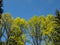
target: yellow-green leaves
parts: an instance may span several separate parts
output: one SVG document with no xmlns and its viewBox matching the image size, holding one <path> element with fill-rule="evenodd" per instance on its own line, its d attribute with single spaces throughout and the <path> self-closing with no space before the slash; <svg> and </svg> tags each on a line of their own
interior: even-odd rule
<svg viewBox="0 0 60 45">
<path fill-rule="evenodd" d="M 13 45 L 24 45 L 26 40 L 30 41 L 29 40 L 28 38 L 27 40 L 28 35 L 32 38 L 32 42 L 33 40 L 35 44 L 34 45 L 39 43 L 39 41 L 40 43 L 42 39 L 43 40 L 44 37 L 44 41 L 45 40 L 47 45 L 51 44 L 50 43 L 51 41 L 52 43 L 52 45 L 54 45 L 53 40 L 56 39 L 54 38 L 59 39 L 56 35 L 57 35 L 56 29 L 55 28 L 59 26 L 56 24 L 55 17 L 54 16 L 50 14 L 46 16 L 33 16 L 30 20 L 29 18 L 28 23 L 24 18 L 16 17 L 18 18 L 14 18 L 10 15 L 8 14 L 4 14 L 3 13 L 2 18 L 3 25 L 5 29 L 3 30 L 6 30 L 7 36 L 7 38 L 8 36 L 7 41 L 11 43 L 8 44 Z M 50 39 L 50 42 L 48 42 L 46 39 L 46 35 L 49 41 Z M 27 32 L 27 37 L 26 35 Z M 41 44 L 39 44 L 39 45 L 40 45 Z"/>
<path fill-rule="evenodd" d="M 25 36 L 23 34 L 25 33 L 22 32 L 23 31 L 23 28 L 25 30 L 25 28 L 28 27 L 26 26 L 27 22 L 25 21 L 25 19 L 22 18 L 19 18 L 19 17 L 15 19 L 14 19 L 13 24 L 11 25 L 11 29 L 10 32 L 11 32 L 11 37 L 10 37 L 10 40 L 11 38 L 14 38 L 15 42 L 17 42 L 17 45 L 24 45 Z M 26 27 L 25 26 L 26 26 Z M 14 43 L 14 42 L 13 42 Z"/>
<path fill-rule="evenodd" d="M 10 29 L 11 33 L 14 33 L 16 37 L 17 36 L 20 36 L 21 31 L 19 26 L 18 26 L 14 24 L 12 25 L 11 26 L 11 31 Z"/>
<path fill-rule="evenodd" d="M 5 22 L 11 23 L 12 21 L 13 23 L 13 19 L 11 15 L 9 14 L 3 14 L 2 16 L 2 20 Z"/>
<path fill-rule="evenodd" d="M 14 21 L 13 23 L 17 25 L 22 27 L 23 26 L 25 28 L 27 28 L 26 24 L 27 25 L 28 24 L 26 20 L 22 18 L 17 17 Z"/>
<path fill-rule="evenodd" d="M 45 17 L 45 16 L 41 16 L 39 17 L 39 16 L 35 16 L 33 17 L 28 21 L 30 27 L 29 27 L 31 31 L 30 32 L 33 38 L 34 37 L 33 39 L 35 39 L 35 41 L 37 40 L 35 38 L 40 39 L 40 38 L 42 39 L 41 37 L 43 36 L 44 37 L 44 36 L 47 36 L 49 39 L 51 39 L 52 43 L 54 42 L 52 40 L 55 39 L 56 34 L 58 33 L 56 32 L 55 28 L 57 27 L 57 24 L 56 24 L 55 17 L 52 15 L 50 14 Z M 35 36 L 37 36 L 36 38 Z M 38 36 L 39 35 L 39 36 Z M 38 40 L 39 41 L 39 40 Z M 53 44 L 52 45 L 53 45 Z"/>
<path fill-rule="evenodd" d="M 40 16 L 39 18 L 41 23 L 44 24 L 46 23 L 46 20 L 44 16 Z"/>
<path fill-rule="evenodd" d="M 38 16 L 35 16 L 33 17 L 28 21 L 30 25 L 31 23 L 33 26 L 39 23 L 40 20 L 39 20 Z"/>
</svg>

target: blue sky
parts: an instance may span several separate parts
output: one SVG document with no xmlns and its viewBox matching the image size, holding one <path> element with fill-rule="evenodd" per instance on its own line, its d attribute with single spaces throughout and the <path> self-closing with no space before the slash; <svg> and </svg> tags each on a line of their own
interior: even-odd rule
<svg viewBox="0 0 60 45">
<path fill-rule="evenodd" d="M 18 17 L 25 18 L 27 20 L 33 16 L 35 15 L 39 15 L 37 16 L 41 15 L 54 14 L 55 16 L 55 10 L 58 9 L 60 10 L 60 0 L 3 0 L 4 2 L 3 1 L 4 5 L 3 3 L 4 7 L 3 5 L 4 11 L 4 13 L 9 13 L 14 17 Z"/>
</svg>

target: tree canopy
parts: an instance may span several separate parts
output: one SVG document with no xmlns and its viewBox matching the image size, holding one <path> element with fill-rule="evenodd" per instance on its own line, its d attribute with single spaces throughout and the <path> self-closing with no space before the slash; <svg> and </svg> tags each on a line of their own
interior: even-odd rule
<svg viewBox="0 0 60 45">
<path fill-rule="evenodd" d="M 57 21 L 56 20 L 59 20 L 54 16 L 52 14 L 50 14 L 46 16 L 34 16 L 31 18 L 28 21 L 23 18 L 20 18 L 20 17 L 15 18 L 10 15 L 10 14 L 2 14 L 2 19 L 1 20 L 2 23 L 0 24 L 0 41 L 1 43 L 0 44 L 2 45 L 3 44 L 3 45 L 26 45 L 27 42 L 29 42 L 30 43 L 30 41 L 32 42 L 31 45 L 41 45 L 43 39 L 45 42 L 46 45 L 55 45 L 54 41 L 55 42 L 55 40 L 59 40 L 59 37 L 57 35 L 58 35 L 57 29 L 60 25 L 58 26 Z M 6 40 L 3 43 L 1 39 L 2 38 L 2 36 L 5 37 Z M 32 39 L 32 41 L 27 37 L 30 36 L 31 39 Z M 4 35 L 4 33 L 7 33 Z M 29 34 L 29 35 L 26 35 Z M 5 35 L 7 35 L 5 36 Z"/>
</svg>

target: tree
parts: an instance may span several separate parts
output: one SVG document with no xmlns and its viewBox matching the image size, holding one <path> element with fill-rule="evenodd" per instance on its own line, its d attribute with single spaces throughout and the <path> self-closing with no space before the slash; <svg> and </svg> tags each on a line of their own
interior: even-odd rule
<svg viewBox="0 0 60 45">
<path fill-rule="evenodd" d="M 59 37 L 58 35 L 59 33 L 57 29 L 59 29 L 60 25 L 59 27 L 59 23 L 57 23 L 57 20 L 59 19 L 55 18 L 56 17 L 50 14 L 45 17 L 46 16 L 35 16 L 28 20 L 28 22 L 23 18 L 18 18 L 20 17 L 14 18 L 9 14 L 3 14 L 1 20 L 2 23 L 0 25 L 0 39 L 3 35 L 5 37 L 6 41 L 4 42 L 1 41 L 1 38 L 0 40 L 3 44 L 4 45 L 26 45 L 26 42 L 31 41 L 27 39 L 28 37 L 29 36 L 30 36 L 32 40 L 31 44 L 32 42 L 32 45 L 41 45 L 42 44 L 42 40 L 44 40 L 46 45 L 54 45 L 55 40 L 59 40 L 58 36 Z M 4 33 L 5 31 L 7 36 L 4 35 Z M 27 35 L 28 33 L 29 35 Z M 6 37 L 7 37 L 7 38 L 6 39 Z M 2 45 L 2 44 L 1 43 L 1 45 Z"/>
<path fill-rule="evenodd" d="M 46 45 L 54 45 L 54 41 L 53 40 L 57 39 L 57 32 L 55 28 L 57 27 L 56 20 L 55 22 L 55 17 L 54 16 L 50 14 L 51 15 L 48 15 L 45 19 L 44 17 L 42 21 L 41 19 L 41 26 L 42 34 L 42 38 L 46 41 Z"/>
<path fill-rule="evenodd" d="M 2 40 L 1 39 L 4 33 L 3 28 L 3 26 L 2 19 L 0 19 L 0 44 L 2 44 Z"/>
<path fill-rule="evenodd" d="M 23 38 L 21 36 L 21 32 L 20 27 L 14 24 L 11 26 L 10 34 L 11 33 L 9 38 L 9 42 L 10 44 L 8 45 L 24 45 L 24 42 L 21 40 L 24 40 L 20 38 Z"/>
<path fill-rule="evenodd" d="M 7 38 L 6 43 L 6 45 L 24 45 L 26 41 L 26 38 L 25 33 L 27 28 L 26 24 L 27 26 L 27 21 L 26 23 L 25 19 L 21 18 L 18 18 L 14 19 L 10 14 L 3 14 L 2 17 L 3 28 L 4 26 L 3 31 L 4 33 L 6 31 L 7 36 L 6 40 Z M 14 41 L 14 42 L 13 43 L 13 41 Z"/>
<path fill-rule="evenodd" d="M 58 10 L 56 10 L 56 17 L 54 17 L 58 20 L 56 20 L 58 27 L 56 29 L 58 33 L 57 35 L 59 39 L 60 37 L 60 11 Z M 60 39 L 57 40 L 56 38 L 55 42 L 56 44 L 54 45 L 60 45 Z"/>
<path fill-rule="evenodd" d="M 33 45 L 41 45 L 39 43 L 41 40 L 40 27 L 40 22 L 39 24 L 40 21 L 38 17 L 39 16 L 35 16 L 31 18 L 28 22 L 29 23 L 30 35 L 31 36 L 33 41 Z"/>
<path fill-rule="evenodd" d="M 32 37 L 33 43 L 35 45 L 41 45 L 41 41 L 44 40 L 46 41 L 46 45 L 47 45 L 48 45 L 51 41 L 52 43 L 51 44 L 53 45 L 54 43 L 54 41 L 53 41 L 56 37 L 57 32 L 56 31 L 55 29 L 57 26 L 56 22 L 54 21 L 55 19 L 53 15 L 48 15 L 47 17 L 41 16 L 40 17 L 36 16 L 32 17 L 29 21 L 28 24 L 29 22 L 30 35 Z M 48 44 L 47 44 L 47 43 L 48 43 Z"/>
<path fill-rule="evenodd" d="M 26 24 L 27 26 L 27 21 L 26 23 L 25 19 L 21 18 L 17 17 L 19 18 L 14 19 L 13 24 L 11 26 L 11 32 L 10 30 L 11 33 L 10 38 L 11 40 L 9 41 L 15 45 L 25 45 L 26 39 L 26 34 L 25 33 L 27 32 L 25 32 L 27 28 Z"/>
</svg>

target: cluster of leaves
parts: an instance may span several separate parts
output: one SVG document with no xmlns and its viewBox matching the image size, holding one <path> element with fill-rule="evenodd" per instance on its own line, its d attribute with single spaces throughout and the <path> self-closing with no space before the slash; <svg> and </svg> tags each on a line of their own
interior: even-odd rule
<svg viewBox="0 0 60 45">
<path fill-rule="evenodd" d="M 1 23 L 2 22 L 0 26 L 2 25 L 1 29 L 0 27 L 2 33 L 3 33 L 3 35 L 0 36 L 2 37 L 3 36 L 8 40 L 6 40 L 5 44 L 6 42 L 6 45 L 24 45 L 24 43 L 26 39 L 25 34 L 25 32 L 27 28 L 26 24 L 27 26 L 27 22 L 24 20 L 26 19 L 20 18 L 19 17 L 15 19 L 12 17 L 10 16 L 12 15 L 7 14 L 3 14 L 2 17 L 1 21 L 2 19 Z M 7 39 L 6 36 L 4 36 L 4 31 L 5 32 L 7 33 L 5 35 L 7 35 Z M 3 29 L 3 32 L 2 31 Z"/>
<path fill-rule="evenodd" d="M 55 35 L 57 35 L 57 32 L 55 28 L 57 28 L 57 23 L 56 25 L 55 17 L 54 16 L 50 14 L 51 15 L 46 16 L 48 17 L 40 16 L 41 17 L 36 16 L 32 17 L 29 21 L 29 27 L 31 31 L 30 34 L 33 40 L 34 45 L 37 44 L 35 45 L 40 45 L 41 43 L 40 44 L 41 40 L 45 40 L 46 44 L 47 45 L 49 45 L 51 41 L 52 45 L 55 45 L 52 43 L 54 43 L 53 39 L 54 40 L 59 38 Z"/>
<path fill-rule="evenodd" d="M 47 45 L 54 45 L 54 40 L 58 39 L 59 40 L 58 36 L 57 35 L 58 33 L 56 29 L 58 26 L 57 22 L 54 20 L 56 20 L 55 16 L 52 15 L 52 14 L 45 16 L 47 17 L 43 16 L 35 16 L 30 19 L 27 21 L 25 19 L 17 17 L 18 18 L 13 18 L 11 15 L 7 14 L 3 14 L 2 17 L 1 21 L 2 19 L 1 23 L 2 22 L 0 25 L 0 41 L 1 43 L 1 39 L 3 35 L 6 39 L 6 41 L 5 40 L 4 45 L 25 45 L 27 40 L 28 34 L 26 37 L 26 33 L 29 34 L 30 38 L 31 36 L 32 41 L 32 45 L 41 45 L 42 40 L 44 40 L 46 44 Z M 6 32 L 7 36 L 4 35 L 4 32 Z M 6 38 L 6 37 L 7 37 L 8 38 Z"/>
<path fill-rule="evenodd" d="M 57 37 L 60 38 L 60 11 L 58 10 L 56 10 L 56 18 L 55 16 L 58 27 L 56 28 L 57 32 L 58 32 Z M 57 40 L 54 40 L 56 44 L 54 45 L 60 45 L 60 39 L 55 39 Z"/>
</svg>

